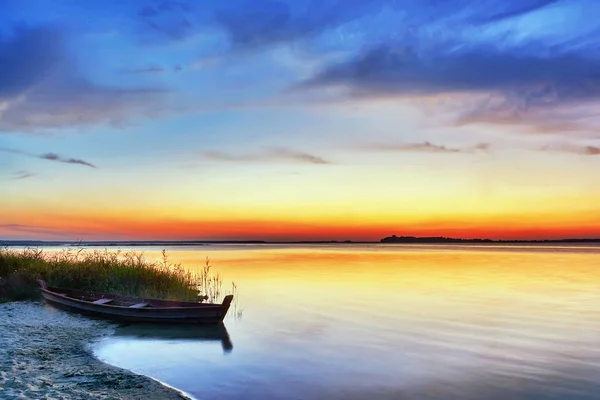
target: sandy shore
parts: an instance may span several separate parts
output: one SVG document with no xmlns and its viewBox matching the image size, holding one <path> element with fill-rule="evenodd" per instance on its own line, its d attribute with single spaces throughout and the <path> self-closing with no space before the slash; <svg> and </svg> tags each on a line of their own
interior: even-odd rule
<svg viewBox="0 0 600 400">
<path fill-rule="evenodd" d="M 0 304 L 0 399 L 59 399 L 63 400 L 82 399 L 131 399 L 166 400 L 187 398 L 179 393 L 151 379 L 101 362 L 92 356 L 89 344 L 112 331 L 111 325 L 102 321 L 97 321 L 53 309 L 40 303 L 28 302 Z"/>
</svg>

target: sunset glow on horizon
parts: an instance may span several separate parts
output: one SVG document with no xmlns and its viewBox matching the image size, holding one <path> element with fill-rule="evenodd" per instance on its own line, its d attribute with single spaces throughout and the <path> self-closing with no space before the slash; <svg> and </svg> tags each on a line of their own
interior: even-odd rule
<svg viewBox="0 0 600 400">
<path fill-rule="evenodd" d="M 504 239 L 600 238 L 600 117 L 596 111 L 600 101 L 598 38 L 600 4 L 591 0 L 448 1 L 376 0 L 365 1 L 241 0 L 194 2 L 137 0 L 128 2 L 0 1 L 0 240 L 332 240 L 375 241 L 393 235 Z"/>
</svg>

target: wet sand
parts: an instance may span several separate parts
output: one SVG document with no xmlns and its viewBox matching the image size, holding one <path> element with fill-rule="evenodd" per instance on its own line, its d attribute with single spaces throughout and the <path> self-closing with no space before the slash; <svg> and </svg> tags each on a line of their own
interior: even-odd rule
<svg viewBox="0 0 600 400">
<path fill-rule="evenodd" d="M 115 326 L 103 321 L 91 320 L 80 316 L 53 309 L 40 303 L 32 302 L 16 302 L 0 304 L 0 399 L 59 399 L 63 400 L 84 399 L 144 399 L 153 400 L 187 399 L 184 395 L 148 377 L 137 375 L 129 371 L 105 364 L 95 358 L 91 352 L 91 343 L 110 333 Z"/>
</svg>

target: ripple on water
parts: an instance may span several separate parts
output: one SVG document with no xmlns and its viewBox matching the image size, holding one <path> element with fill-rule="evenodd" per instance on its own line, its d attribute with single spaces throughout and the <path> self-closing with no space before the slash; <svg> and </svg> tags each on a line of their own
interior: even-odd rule
<svg viewBox="0 0 600 400">
<path fill-rule="evenodd" d="M 226 326 L 234 347 L 226 354 L 219 343 L 205 340 L 177 340 L 108 338 L 96 349 L 100 357 L 114 364 L 151 375 L 200 398 L 235 399 L 239 398 L 338 399 L 386 398 L 447 400 L 452 399 L 597 399 L 600 392 L 600 304 L 600 247 L 505 247 L 463 246 L 411 247 L 371 245 L 348 248 L 308 246 L 202 248 L 171 250 L 171 259 L 201 266 L 208 255 L 226 280 L 235 280 L 245 307 L 242 320 L 226 319 Z"/>
</svg>

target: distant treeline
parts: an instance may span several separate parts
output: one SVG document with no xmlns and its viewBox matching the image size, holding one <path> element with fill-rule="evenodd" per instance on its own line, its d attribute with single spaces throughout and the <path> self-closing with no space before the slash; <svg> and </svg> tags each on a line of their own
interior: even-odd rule
<svg viewBox="0 0 600 400">
<path fill-rule="evenodd" d="M 383 238 L 379 241 L 382 243 L 600 243 L 600 238 L 590 239 L 566 239 L 544 240 L 498 240 L 474 238 L 472 239 L 452 238 L 444 237 L 426 237 L 402 236 L 391 235 L 393 236 Z"/>
</svg>

